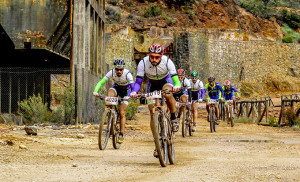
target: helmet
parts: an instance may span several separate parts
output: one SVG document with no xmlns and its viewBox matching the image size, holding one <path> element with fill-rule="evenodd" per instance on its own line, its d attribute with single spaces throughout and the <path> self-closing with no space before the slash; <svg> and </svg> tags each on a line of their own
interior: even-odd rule
<svg viewBox="0 0 300 182">
<path fill-rule="evenodd" d="M 163 54 L 164 50 L 163 46 L 159 44 L 152 44 L 149 48 L 149 53 L 154 53 Z"/>
<path fill-rule="evenodd" d="M 123 59 L 118 59 L 120 58 L 114 60 L 114 66 L 119 67 L 124 67 L 125 63 Z"/>
<path fill-rule="evenodd" d="M 215 77 L 214 76 L 210 76 L 208 79 L 208 82 L 214 82 L 215 81 Z"/>
<path fill-rule="evenodd" d="M 191 76 L 193 78 L 197 78 L 199 75 L 197 71 L 192 71 Z"/>
<path fill-rule="evenodd" d="M 225 86 L 230 86 L 230 81 L 228 80 L 227 79 L 224 83 Z"/>
<path fill-rule="evenodd" d="M 177 71 L 179 76 L 184 76 L 185 74 L 185 70 L 183 69 L 178 69 Z"/>
</svg>

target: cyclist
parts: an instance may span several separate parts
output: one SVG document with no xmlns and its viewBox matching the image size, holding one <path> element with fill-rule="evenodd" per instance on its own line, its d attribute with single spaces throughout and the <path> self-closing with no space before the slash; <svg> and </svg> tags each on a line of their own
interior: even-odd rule
<svg viewBox="0 0 300 182">
<path fill-rule="evenodd" d="M 114 63 L 115 68 L 114 68 L 107 73 L 104 78 L 101 79 L 97 84 L 94 89 L 93 95 L 95 96 L 99 96 L 98 90 L 111 78 L 114 82 L 113 86 L 108 90 L 107 95 L 108 96 L 113 97 L 118 96 L 122 98 L 122 99 L 119 110 L 120 110 L 120 120 L 121 124 L 120 129 L 120 134 L 118 138 L 118 143 L 123 143 L 124 137 L 124 132 L 126 119 L 125 115 L 128 104 L 129 103 L 130 93 L 134 86 L 133 76 L 129 70 L 124 68 L 125 63 L 123 59 L 116 59 L 115 58 Z"/>
<path fill-rule="evenodd" d="M 137 75 L 136 80 L 133 91 L 131 93 L 131 97 L 135 98 L 139 96 L 138 92 L 140 91 L 141 86 L 144 75 L 146 75 L 148 79 L 148 87 L 147 92 L 152 92 L 156 90 L 160 90 L 165 89 L 171 91 L 172 89 L 175 93 L 181 89 L 181 85 L 179 80 L 175 66 L 172 60 L 168 56 L 163 55 L 164 51 L 163 47 L 159 44 L 152 44 L 149 49 L 149 55 L 143 58 L 139 63 L 137 69 Z M 175 115 L 176 108 L 175 107 L 175 100 L 172 94 L 165 94 L 164 96 L 166 100 L 167 105 L 170 111 L 171 122 L 172 122 L 174 132 L 178 131 L 179 127 L 179 122 Z M 151 118 L 150 125 L 153 134 L 153 115 L 152 110 L 154 106 L 155 100 L 150 100 L 152 101 L 148 101 L 148 110 L 149 108 Z M 157 152 L 155 149 L 153 156 L 158 157 Z"/>
<path fill-rule="evenodd" d="M 208 79 L 208 82 L 205 87 L 207 89 L 208 93 L 208 98 L 206 99 L 219 99 L 221 100 L 224 96 L 224 92 L 222 86 L 217 82 L 215 82 L 215 78 L 214 76 L 210 76 Z M 215 104 L 217 121 L 216 122 L 217 126 L 219 123 L 219 111 L 218 104 Z M 206 103 L 206 108 L 209 115 L 209 107 L 208 103 Z"/>
<path fill-rule="evenodd" d="M 185 70 L 183 69 L 178 69 L 177 71 L 179 79 L 181 83 L 181 90 L 179 92 L 173 93 L 173 95 L 176 101 L 180 101 L 179 100 L 183 103 L 188 103 L 187 101 L 191 102 L 191 85 L 189 79 L 185 77 Z M 179 119 L 183 111 L 184 107 L 181 107 L 177 116 L 178 120 Z"/>
<path fill-rule="evenodd" d="M 190 84 L 191 82 L 192 100 L 192 105 L 193 115 L 194 127 L 192 129 L 194 132 L 196 129 L 196 124 L 197 114 L 197 110 L 199 105 L 198 102 L 202 102 L 205 95 L 205 91 L 204 87 L 203 82 L 199 79 L 198 78 L 199 75 L 197 71 L 192 71 L 191 75 Z"/>
<path fill-rule="evenodd" d="M 228 100 L 233 100 L 234 112 L 235 115 L 236 113 L 236 104 L 234 92 L 235 92 L 238 98 L 238 100 L 240 100 L 240 96 L 239 93 L 236 88 L 232 85 L 231 85 L 229 80 L 226 80 L 224 83 L 223 89 L 224 91 L 225 100 L 227 101 Z M 228 105 L 226 105 L 226 112 L 228 112 Z"/>
</svg>

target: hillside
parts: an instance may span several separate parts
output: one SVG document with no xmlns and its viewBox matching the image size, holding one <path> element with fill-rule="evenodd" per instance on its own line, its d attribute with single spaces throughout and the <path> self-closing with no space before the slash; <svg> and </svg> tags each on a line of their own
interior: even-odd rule
<svg viewBox="0 0 300 182">
<path fill-rule="evenodd" d="M 202 0 L 187 4 L 184 4 L 184 1 L 160 0 L 145 1 L 141 0 L 125 0 L 121 1 L 117 0 L 107 0 L 106 7 L 107 23 L 112 24 L 117 23 L 126 26 L 130 26 L 134 29 L 146 29 L 152 26 L 175 28 L 188 28 L 192 29 L 203 28 L 238 29 L 262 39 L 274 41 L 283 38 L 283 33 L 280 26 L 276 20 L 276 16 L 268 19 L 261 18 L 252 14 L 239 6 L 234 0 Z"/>
</svg>

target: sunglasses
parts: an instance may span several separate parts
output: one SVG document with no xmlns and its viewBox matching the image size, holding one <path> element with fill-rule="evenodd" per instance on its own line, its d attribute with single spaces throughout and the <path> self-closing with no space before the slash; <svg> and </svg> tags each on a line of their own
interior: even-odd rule
<svg viewBox="0 0 300 182">
<path fill-rule="evenodd" d="M 115 71 L 123 71 L 123 69 L 121 69 L 115 68 Z"/>
<path fill-rule="evenodd" d="M 161 58 L 163 56 L 154 56 L 150 55 L 150 58 L 156 60 Z"/>
</svg>

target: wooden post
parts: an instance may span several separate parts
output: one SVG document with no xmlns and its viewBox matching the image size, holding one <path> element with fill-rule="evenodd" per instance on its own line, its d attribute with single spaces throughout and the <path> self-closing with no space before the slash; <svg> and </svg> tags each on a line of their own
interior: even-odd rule
<svg viewBox="0 0 300 182">
<path fill-rule="evenodd" d="M 261 102 L 259 102 L 258 105 L 258 118 L 262 117 L 261 116 Z"/>
<path fill-rule="evenodd" d="M 266 100 L 265 105 L 266 103 L 266 123 L 269 123 L 269 100 Z"/>
<path fill-rule="evenodd" d="M 241 103 L 241 109 L 240 114 L 241 112 L 241 117 L 243 117 L 245 112 L 244 108 L 244 104 L 246 103 Z"/>
<path fill-rule="evenodd" d="M 250 110 L 247 116 L 249 118 L 251 114 L 251 113 L 253 110 L 253 103 L 251 102 L 252 103 L 248 103 L 251 105 Z"/>
<path fill-rule="evenodd" d="M 248 116 L 249 112 L 249 103 L 246 103 L 246 117 L 249 117 L 249 114 Z"/>
<path fill-rule="evenodd" d="M 74 81 L 75 91 L 75 123 L 77 127 L 78 125 L 78 104 L 77 106 L 78 102 L 78 94 L 77 79 L 77 64 L 75 64 L 74 67 L 74 75 L 75 83 Z"/>
<path fill-rule="evenodd" d="M 281 119 L 282 123 L 286 124 L 285 123 L 285 105 L 286 103 L 287 102 L 283 101 L 282 110 L 282 114 Z"/>
<path fill-rule="evenodd" d="M 11 108 L 12 104 L 11 106 L 12 102 L 11 100 L 12 98 L 12 82 L 11 73 L 9 73 L 9 96 L 8 94 L 9 98 L 9 115 L 11 120 Z"/>
</svg>

